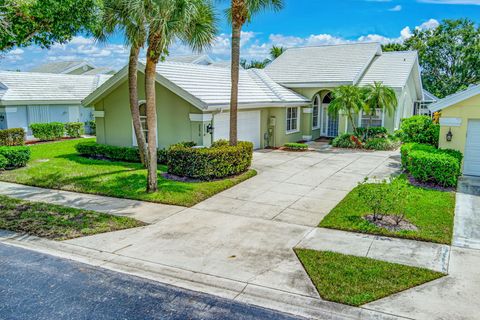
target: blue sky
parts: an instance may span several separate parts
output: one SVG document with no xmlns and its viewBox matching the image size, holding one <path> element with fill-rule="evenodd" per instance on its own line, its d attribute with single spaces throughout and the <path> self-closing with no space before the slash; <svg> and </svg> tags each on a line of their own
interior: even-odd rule
<svg viewBox="0 0 480 320">
<path fill-rule="evenodd" d="M 262 13 L 254 17 L 253 21 L 245 27 L 242 37 L 242 57 L 249 59 L 262 59 L 267 56 L 268 50 L 273 44 L 287 47 L 345 43 L 358 41 L 399 42 L 410 36 L 415 28 L 434 28 L 440 20 L 466 17 L 478 23 L 480 19 L 480 0 L 285 0 L 285 9 L 277 13 Z M 86 59 L 98 66 L 106 66 L 116 69 L 126 65 L 128 52 L 123 46 L 121 35 L 116 35 L 106 44 L 98 44 L 94 40 L 79 34 L 69 44 L 53 46 L 50 50 L 43 50 L 36 47 L 18 48 L 0 58 L 0 69 L 25 71 L 33 66 L 43 62 L 63 60 Z M 223 17 L 222 9 L 225 5 L 216 0 L 220 17 L 219 34 L 209 53 L 216 60 L 229 60 L 230 40 L 230 27 Z M 175 44 L 170 51 L 172 55 L 188 54 L 189 50 L 180 44 Z"/>
</svg>

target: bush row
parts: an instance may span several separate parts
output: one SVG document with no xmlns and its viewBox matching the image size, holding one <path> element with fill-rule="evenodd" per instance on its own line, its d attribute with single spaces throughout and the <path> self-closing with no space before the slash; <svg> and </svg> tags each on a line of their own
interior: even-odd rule
<svg viewBox="0 0 480 320">
<path fill-rule="evenodd" d="M 51 122 L 49 123 L 35 123 L 30 125 L 31 130 L 34 137 L 42 141 L 47 141 L 58 140 L 66 135 L 72 138 L 77 138 L 84 134 L 84 124 L 80 122 L 69 122 L 64 124 L 59 122 Z"/>
<path fill-rule="evenodd" d="M 10 129 L 0 130 L 0 146 L 20 146 L 24 145 L 25 139 L 25 132 L 23 128 L 12 128 Z"/>
<path fill-rule="evenodd" d="M 97 143 L 92 141 L 82 142 L 78 143 L 75 147 L 78 153 L 83 156 L 92 158 L 107 159 L 115 161 L 132 162 L 140 162 L 140 156 L 138 148 L 134 147 L 122 147 L 106 145 Z M 167 150 L 163 149 L 157 149 L 157 162 L 160 164 L 167 164 Z M 191 142 L 182 142 L 176 145 L 179 145 L 191 147 L 195 146 L 195 143 Z"/>
<path fill-rule="evenodd" d="M 399 140 L 396 138 L 387 134 L 387 130 L 382 127 L 374 127 L 370 128 L 357 128 L 356 134 L 348 133 L 341 134 L 332 141 L 332 146 L 340 148 L 356 148 L 372 150 L 392 150 L 398 148 L 400 144 Z"/>
<path fill-rule="evenodd" d="M 285 143 L 284 146 L 286 149 L 291 150 L 297 151 L 302 150 L 308 150 L 308 145 L 304 143 Z"/>
<path fill-rule="evenodd" d="M 401 151 L 402 166 L 417 180 L 422 182 L 433 183 L 445 187 L 453 187 L 457 185 L 458 178 L 461 174 L 461 164 L 463 157 L 462 153 L 456 150 L 446 149 L 438 149 L 430 145 L 414 143 L 407 143 L 402 146 Z"/>
<path fill-rule="evenodd" d="M 253 144 L 250 142 L 238 142 L 237 146 L 231 146 L 225 141 L 223 142 L 218 142 L 209 148 L 193 148 L 180 145 L 175 145 L 169 148 L 167 154 L 168 171 L 170 174 L 203 180 L 211 180 L 236 175 L 247 171 L 251 164 L 253 152 Z"/>
<path fill-rule="evenodd" d="M 25 146 L 2 146 L 0 149 L 0 169 L 12 169 L 26 166 L 27 163 L 30 159 L 30 148 Z"/>
</svg>

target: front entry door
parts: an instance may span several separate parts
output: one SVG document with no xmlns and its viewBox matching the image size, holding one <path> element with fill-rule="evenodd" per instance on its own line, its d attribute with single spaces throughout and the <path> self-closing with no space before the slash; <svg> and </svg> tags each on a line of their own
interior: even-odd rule
<svg viewBox="0 0 480 320">
<path fill-rule="evenodd" d="M 322 104 L 321 111 L 321 135 L 327 137 L 334 137 L 338 136 L 338 130 L 339 122 L 338 115 L 334 116 L 331 116 L 328 112 L 328 108 L 329 104 Z"/>
</svg>

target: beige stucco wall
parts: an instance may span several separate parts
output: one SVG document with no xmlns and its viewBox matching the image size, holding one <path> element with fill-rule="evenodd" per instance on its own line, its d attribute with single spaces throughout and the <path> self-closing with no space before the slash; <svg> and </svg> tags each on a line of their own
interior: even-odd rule
<svg viewBox="0 0 480 320">
<path fill-rule="evenodd" d="M 439 148 L 447 148 L 459 150 L 464 154 L 467 134 L 468 122 L 471 119 L 480 119 L 480 94 L 471 98 L 458 103 L 447 108 L 441 111 L 441 118 L 457 118 L 461 119 L 461 125 L 457 127 L 441 125 L 439 144 Z M 452 141 L 448 142 L 446 139 L 446 135 L 450 129 L 453 135 Z"/>
</svg>

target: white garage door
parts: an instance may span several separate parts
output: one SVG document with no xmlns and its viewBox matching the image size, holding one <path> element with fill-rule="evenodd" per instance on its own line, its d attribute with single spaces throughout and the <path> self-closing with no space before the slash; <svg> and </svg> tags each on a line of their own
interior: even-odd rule
<svg viewBox="0 0 480 320">
<path fill-rule="evenodd" d="M 255 149 L 260 148 L 261 144 L 261 116 L 260 111 L 242 111 L 238 113 L 238 140 L 243 141 L 249 141 L 253 143 Z M 214 140 L 226 139 L 227 141 L 229 138 L 229 133 L 230 113 L 226 112 L 224 113 L 219 113 L 214 116 Z"/>
<path fill-rule="evenodd" d="M 468 125 L 467 138 L 465 150 L 464 169 L 464 174 L 467 175 L 480 176 L 480 120 L 469 120 Z"/>
</svg>

